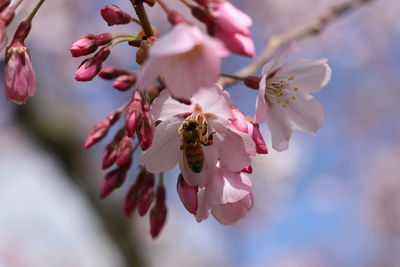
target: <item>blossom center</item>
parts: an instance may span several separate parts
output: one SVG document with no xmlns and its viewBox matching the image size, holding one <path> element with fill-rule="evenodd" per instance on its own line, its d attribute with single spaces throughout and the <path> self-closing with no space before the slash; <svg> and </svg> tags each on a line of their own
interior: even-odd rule
<svg viewBox="0 0 400 267">
<path fill-rule="evenodd" d="M 178 55 L 179 60 L 185 60 L 194 61 L 202 55 L 204 47 L 202 44 L 197 44 L 189 51 L 179 55 L 179 57 Z"/>
<path fill-rule="evenodd" d="M 270 103 L 275 103 L 281 105 L 282 107 L 286 107 L 293 101 L 297 99 L 297 97 L 294 92 L 298 92 L 300 88 L 291 86 L 290 82 L 294 80 L 296 76 L 288 76 L 287 78 L 281 79 L 276 78 L 270 79 L 267 78 L 265 90 L 265 100 Z"/>
</svg>

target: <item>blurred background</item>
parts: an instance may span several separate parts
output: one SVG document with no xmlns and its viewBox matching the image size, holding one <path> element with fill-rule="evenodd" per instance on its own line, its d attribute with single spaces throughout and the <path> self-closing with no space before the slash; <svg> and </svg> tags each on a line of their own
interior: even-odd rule
<svg viewBox="0 0 400 267">
<path fill-rule="evenodd" d="M 0 256 L 0 267 L 93 267 L 172 266 L 318 267 L 341 266 L 400 267 L 400 60 L 400 2 L 396 0 L 376 0 L 333 22 L 320 35 L 304 39 L 300 43 L 301 49 L 293 58 L 302 57 L 312 59 L 327 57 L 333 73 L 330 83 L 316 96 L 325 108 L 326 120 L 317 137 L 295 132 L 287 152 L 276 153 L 270 148 L 270 154 L 254 157 L 252 180 L 256 204 L 245 219 L 232 226 L 219 225 L 213 218 L 198 224 L 180 202 L 175 189 L 178 169 L 166 173 L 168 209 L 168 221 L 158 239 L 153 241 L 149 234 L 149 216 L 126 218 L 123 213 L 123 198 L 139 170 L 136 164 L 130 170 L 127 183 L 102 202 L 98 198 L 98 189 L 104 173 L 100 170 L 102 149 L 112 136 L 90 150 L 83 150 L 82 145 L 91 126 L 127 101 L 131 94 L 113 90 L 110 82 L 97 78 L 89 83 L 76 83 L 72 77 L 81 60 L 70 58 L 69 49 L 72 43 L 87 33 L 117 32 L 135 33 L 138 29 L 135 25 L 107 27 L 98 12 L 104 4 L 116 4 L 133 14 L 129 1 L 60 0 L 46 2 L 35 19 L 32 31 L 26 43 L 30 50 L 38 81 L 37 94 L 23 107 L 5 101 L 4 90 L 0 90 Z M 333 5 L 343 2 L 339 0 L 238 0 L 233 2 L 255 20 L 252 29 L 258 51 L 262 50 L 268 37 L 310 23 Z M 234 102 L 248 115 L 253 116 L 256 92 L 239 85 L 228 88 Z M 121 45 L 116 47 L 106 64 L 129 69 L 135 69 L 133 48 Z M 231 73 L 251 62 L 247 58 L 232 56 L 224 61 L 224 73 Z M 169 28 L 160 9 L 157 5 L 149 11 L 151 20 L 162 33 Z M 25 17 L 36 1 L 27 1 L 8 30 L 11 36 L 19 20 Z M 187 10 L 177 1 L 165 1 L 187 15 Z M 267 130 L 263 125 L 262 130 L 269 142 Z"/>
</svg>

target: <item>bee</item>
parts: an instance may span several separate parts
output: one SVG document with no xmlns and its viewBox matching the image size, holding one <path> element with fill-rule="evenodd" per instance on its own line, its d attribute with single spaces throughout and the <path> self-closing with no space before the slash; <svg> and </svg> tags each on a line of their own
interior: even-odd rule
<svg viewBox="0 0 400 267">
<path fill-rule="evenodd" d="M 180 149 L 183 150 L 183 155 L 184 159 L 189 167 L 194 173 L 200 173 L 204 166 L 205 154 L 203 150 L 202 145 L 207 146 L 213 144 L 213 133 L 210 133 L 210 128 L 207 123 L 203 116 L 199 114 L 193 114 L 185 119 L 182 123 L 179 129 L 179 133 L 181 136 L 181 145 Z"/>
</svg>

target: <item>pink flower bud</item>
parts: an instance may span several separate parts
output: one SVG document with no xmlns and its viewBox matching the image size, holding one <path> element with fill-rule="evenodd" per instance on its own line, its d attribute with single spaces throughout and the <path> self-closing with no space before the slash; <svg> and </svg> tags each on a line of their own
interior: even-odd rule
<svg viewBox="0 0 400 267">
<path fill-rule="evenodd" d="M 247 121 L 245 118 L 245 116 L 241 113 L 239 109 L 235 107 L 232 107 L 231 110 L 234 118 L 230 119 L 232 125 L 238 130 L 242 132 L 246 133 L 248 132 L 248 128 Z"/>
<path fill-rule="evenodd" d="M 140 191 L 139 197 L 138 208 L 138 212 L 140 216 L 144 216 L 146 214 L 150 207 L 153 201 L 155 196 L 154 187 L 155 181 L 154 174 L 150 173 L 147 172 L 145 183 L 143 185 Z"/>
<path fill-rule="evenodd" d="M 117 152 L 117 157 L 116 162 L 118 166 L 123 166 L 127 164 L 131 161 L 133 150 L 133 142 L 131 137 L 125 136 L 124 136 L 122 140 L 119 142 Z"/>
<path fill-rule="evenodd" d="M 142 107 L 142 99 L 140 91 L 137 90 L 132 93 L 131 101 L 127 108 L 125 115 L 125 127 L 127 131 L 128 136 L 133 136 L 133 135 L 136 131 L 136 130 L 141 123 L 142 121 L 143 112 Z"/>
<path fill-rule="evenodd" d="M 0 20 L 2 20 L 5 24 L 7 26 L 11 23 L 15 15 L 15 12 L 17 7 L 16 5 L 12 5 L 5 8 L 5 9 L 0 15 Z"/>
<path fill-rule="evenodd" d="M 150 216 L 150 231 L 152 238 L 156 238 L 158 236 L 162 229 L 166 221 L 167 213 L 167 208 L 165 202 L 165 188 L 161 185 L 159 185 L 157 190 L 155 206 L 151 209 Z"/>
<path fill-rule="evenodd" d="M 168 12 L 168 19 L 171 24 L 174 25 L 185 22 L 187 22 L 185 18 L 178 12 L 174 10 L 172 10 Z"/>
<path fill-rule="evenodd" d="M 127 24 L 130 23 L 131 19 L 132 19 L 130 15 L 127 13 L 121 10 L 118 6 L 114 5 L 105 5 L 101 10 L 101 15 L 106 22 L 107 22 L 108 26 L 123 24 Z"/>
<path fill-rule="evenodd" d="M 108 80 L 114 79 L 118 77 L 118 76 L 125 75 L 129 74 L 129 72 L 125 70 L 119 69 L 112 67 L 106 67 L 102 68 L 98 75 L 102 78 Z"/>
<path fill-rule="evenodd" d="M 94 125 L 90 131 L 85 142 L 84 147 L 86 149 L 90 148 L 92 146 L 101 140 L 105 137 L 111 125 L 110 121 L 106 118 Z"/>
<path fill-rule="evenodd" d="M 178 177 L 177 188 L 178 194 L 184 206 L 190 213 L 195 214 L 196 214 L 198 207 L 198 198 L 197 200 L 198 187 L 196 186 L 189 186 L 184 179 L 181 173 Z"/>
<path fill-rule="evenodd" d="M 73 57 L 78 57 L 90 54 L 96 51 L 98 47 L 98 43 L 95 35 L 91 34 L 82 37 L 74 43 L 73 44 L 70 50 L 71 53 Z"/>
<path fill-rule="evenodd" d="M 0 0 L 0 12 L 1 12 L 10 5 L 11 1 L 12 0 Z"/>
<path fill-rule="evenodd" d="M 128 169 L 125 167 L 119 167 L 107 173 L 102 182 L 100 189 L 100 199 L 103 199 L 113 192 L 115 189 L 121 186 L 125 179 L 126 175 Z"/>
<path fill-rule="evenodd" d="M 5 91 L 6 89 L 7 100 L 11 100 L 17 104 L 25 104 L 29 97 L 35 95 L 36 78 L 32 66 L 29 51 L 22 42 L 18 41 L 13 41 L 7 49 L 6 53 L 5 68 Z"/>
<path fill-rule="evenodd" d="M 146 104 L 143 109 L 143 117 L 142 122 L 139 129 L 137 131 L 138 140 L 142 150 L 143 151 L 147 150 L 151 145 L 153 141 L 154 133 L 154 121 L 152 117 L 150 116 L 149 111 L 149 106 L 150 105 Z"/>
<path fill-rule="evenodd" d="M 0 21 L 0 52 L 6 47 L 8 40 L 7 30 L 6 27 L 5 23 L 1 20 Z"/>
<path fill-rule="evenodd" d="M 106 60 L 110 53 L 110 48 L 106 47 L 104 47 L 92 57 L 83 61 L 79 67 L 75 74 L 75 80 L 80 81 L 89 81 L 93 79 L 100 71 L 102 66 L 102 63 Z"/>
<path fill-rule="evenodd" d="M 110 43 L 112 41 L 113 37 L 111 33 L 104 33 L 96 35 L 96 38 L 99 46 L 106 45 Z"/>
<path fill-rule="evenodd" d="M 136 80 L 136 75 L 133 73 L 131 73 L 131 74 L 119 76 L 113 84 L 112 86 L 116 89 L 121 91 L 125 91 L 129 89 L 135 84 Z"/>
<path fill-rule="evenodd" d="M 135 182 L 131 187 L 125 199 L 125 203 L 124 208 L 126 216 L 130 216 L 136 207 L 137 207 L 141 193 L 143 186 L 146 182 L 149 175 L 149 173 L 144 169 L 142 169 L 142 170 L 137 177 Z"/>
<path fill-rule="evenodd" d="M 120 141 L 124 138 L 125 134 L 125 133 L 124 129 L 120 129 L 114 137 L 113 141 L 108 144 L 105 149 L 103 153 L 102 169 L 106 169 L 112 165 L 117 160 Z M 123 165 L 125 165 L 129 162 L 125 162 L 125 164 Z"/>
<path fill-rule="evenodd" d="M 259 129 L 259 125 L 256 123 L 255 123 L 248 121 L 248 126 L 249 130 L 248 132 L 251 136 L 256 146 L 256 152 L 259 154 L 267 154 L 268 152 L 267 146 Z"/>
</svg>

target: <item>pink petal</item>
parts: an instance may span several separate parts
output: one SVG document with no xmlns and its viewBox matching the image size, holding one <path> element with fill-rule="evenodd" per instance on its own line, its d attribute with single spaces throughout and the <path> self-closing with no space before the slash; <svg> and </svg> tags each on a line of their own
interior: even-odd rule
<svg viewBox="0 0 400 267">
<path fill-rule="evenodd" d="M 262 74 L 267 76 L 271 73 L 278 69 L 284 64 L 286 59 L 288 58 L 289 54 L 295 52 L 298 48 L 298 46 L 296 42 L 292 41 L 283 46 L 279 51 L 275 53 L 273 57 L 264 65 L 262 72 Z"/>
<path fill-rule="evenodd" d="M 279 113 L 284 108 L 279 106 L 274 106 L 269 109 L 267 120 L 268 127 L 270 128 L 272 141 L 272 146 L 275 150 L 280 152 L 288 149 L 288 145 L 291 135 L 292 130 L 287 124 L 286 113 Z"/>
<path fill-rule="evenodd" d="M 233 224 L 240 219 L 244 218 L 251 209 L 254 203 L 253 194 L 250 192 L 245 198 L 240 201 L 233 203 L 228 203 L 219 205 L 212 208 L 211 212 L 215 219 L 222 224 L 229 225 Z"/>
<path fill-rule="evenodd" d="M 193 103 L 198 103 L 202 108 L 205 112 L 214 114 L 221 118 L 228 119 L 233 117 L 231 109 L 231 103 L 229 93 L 223 89 L 220 85 L 216 84 L 208 88 L 201 88 L 193 95 L 192 100 Z"/>
<path fill-rule="evenodd" d="M 216 173 L 212 180 L 210 184 L 206 186 L 205 193 L 205 197 L 210 204 L 215 205 L 223 204 L 227 203 L 231 203 L 239 201 L 248 195 L 251 190 L 251 183 L 248 177 L 237 172 L 232 172 L 227 169 L 223 166 L 221 166 Z"/>
<path fill-rule="evenodd" d="M 214 119 L 215 120 L 209 120 L 209 124 L 216 130 L 215 139 L 215 145 L 218 146 L 219 152 L 219 157 L 221 164 L 226 166 L 229 170 L 238 172 L 247 166 L 251 165 L 250 155 L 255 155 L 255 145 L 251 137 L 247 134 L 241 132 L 237 130 L 230 126 L 229 122 L 226 122 Z"/>
<path fill-rule="evenodd" d="M 290 62 L 285 63 L 282 67 L 277 76 L 282 77 L 293 77 L 294 79 L 289 82 L 291 88 L 298 88 L 299 91 L 309 93 L 316 92 L 326 85 L 329 80 L 331 76 L 331 71 L 330 67 L 326 64 L 327 60 L 326 59 L 316 60 L 297 59 Z"/>
<path fill-rule="evenodd" d="M 139 163 L 144 166 L 150 172 L 155 173 L 172 169 L 177 163 L 179 158 L 180 152 L 180 137 L 178 134 L 178 129 L 181 125 L 181 121 L 174 118 L 173 119 L 162 121 L 155 129 L 155 133 L 152 145 L 150 148 L 143 152 L 139 159 Z"/>
<path fill-rule="evenodd" d="M 239 34 L 249 35 L 249 28 L 252 24 L 252 20 L 249 16 L 238 9 L 228 1 L 224 1 L 223 3 L 210 3 L 210 8 L 212 15 L 216 18 L 216 22 L 218 26 L 223 27 L 224 31 L 235 33 L 241 33 Z"/>
<path fill-rule="evenodd" d="M 267 117 L 267 107 L 265 99 L 265 95 L 266 79 L 266 75 L 264 75 L 261 80 L 256 101 L 256 109 L 254 117 L 254 121 L 257 123 L 261 123 L 266 121 Z"/>
<path fill-rule="evenodd" d="M 208 215 L 211 208 L 211 206 L 205 201 L 204 196 L 204 191 L 203 189 L 198 192 L 198 208 L 195 216 L 197 222 L 200 222 L 208 218 Z"/>
<path fill-rule="evenodd" d="M 193 111 L 194 104 L 190 105 L 186 105 L 172 98 L 168 90 L 163 90 L 160 94 L 154 101 L 150 111 L 150 114 L 153 116 L 154 120 L 166 120 L 174 117 L 175 115 Z"/>
<path fill-rule="evenodd" d="M 164 63 L 165 61 L 162 57 L 161 59 L 154 57 L 149 57 L 145 62 L 142 69 L 141 70 L 138 74 L 136 83 L 139 90 L 144 90 L 154 81 L 155 81 L 161 70 L 165 64 Z"/>
<path fill-rule="evenodd" d="M 235 33 L 229 33 L 218 31 L 217 31 L 215 36 L 225 43 L 225 47 L 233 53 L 250 57 L 254 57 L 255 53 L 255 46 L 253 40 L 250 36 L 243 35 Z"/>
</svg>

